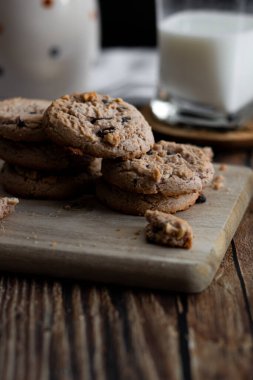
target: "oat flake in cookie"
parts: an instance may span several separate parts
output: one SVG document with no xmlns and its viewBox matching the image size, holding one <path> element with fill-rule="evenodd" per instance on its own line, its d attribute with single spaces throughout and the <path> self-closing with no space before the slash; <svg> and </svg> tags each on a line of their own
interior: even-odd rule
<svg viewBox="0 0 253 380">
<path fill-rule="evenodd" d="M 15 141 L 19 141 L 34 142 L 46 140 L 46 137 L 42 123 L 43 115 L 46 109 L 50 104 L 50 102 L 45 100 L 39 100 L 20 98 L 14 98 L 0 101 L 0 137 L 1 137 Z"/>
<path fill-rule="evenodd" d="M 114 158 L 118 157 L 129 158 L 138 157 L 150 150 L 154 143 L 154 139 L 151 128 L 139 111 L 133 106 L 125 102 L 121 99 L 117 99 L 95 93 L 84 93 L 80 94 L 67 95 L 54 101 L 45 114 L 46 132 L 50 138 L 57 143 L 62 145 L 80 149 L 85 154 L 103 158 Z"/>
<path fill-rule="evenodd" d="M 195 146 L 182 144 L 166 141 L 161 141 L 154 145 L 152 149 L 141 157 L 130 160 L 104 160 L 102 164 L 102 172 L 106 180 L 110 183 L 117 186 L 126 191 L 147 194 L 155 194 L 160 193 L 164 195 L 171 196 L 200 191 L 211 182 L 214 174 L 214 169 L 211 160 L 211 151 L 207 148 L 202 149 Z"/>
</svg>

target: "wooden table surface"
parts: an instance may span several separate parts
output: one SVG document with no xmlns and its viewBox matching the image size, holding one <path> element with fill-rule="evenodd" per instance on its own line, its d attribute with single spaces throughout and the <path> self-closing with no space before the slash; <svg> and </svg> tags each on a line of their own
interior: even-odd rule
<svg viewBox="0 0 253 380">
<path fill-rule="evenodd" d="M 0 380 L 77 380 L 81 379 L 98 380 L 121 380 L 220 379 L 253 380 L 253 202 L 252 202 L 228 250 L 224 260 L 211 286 L 205 291 L 198 295 L 173 294 L 164 292 L 103 286 L 81 282 L 55 280 L 1 273 L 0 278 Z M 244 165 L 253 167 L 253 150 L 225 153 L 219 153 L 215 156 L 217 161 Z"/>
</svg>

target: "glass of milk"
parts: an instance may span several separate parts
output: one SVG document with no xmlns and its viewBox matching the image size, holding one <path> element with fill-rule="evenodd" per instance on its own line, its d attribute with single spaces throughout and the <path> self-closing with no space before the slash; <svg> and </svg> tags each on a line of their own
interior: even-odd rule
<svg viewBox="0 0 253 380">
<path fill-rule="evenodd" d="M 253 18 L 247 0 L 228 0 L 224 1 L 212 0 L 157 0 L 157 23 L 160 58 L 159 75 L 159 82 L 157 96 L 151 103 L 152 111 L 157 118 L 169 123 L 220 128 L 232 128 L 238 126 L 253 114 Z"/>
</svg>

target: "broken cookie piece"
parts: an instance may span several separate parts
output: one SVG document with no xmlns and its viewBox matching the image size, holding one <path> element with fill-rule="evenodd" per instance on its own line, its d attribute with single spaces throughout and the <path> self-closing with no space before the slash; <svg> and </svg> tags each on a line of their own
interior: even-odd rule
<svg viewBox="0 0 253 380">
<path fill-rule="evenodd" d="M 158 211 L 147 210 L 145 214 L 146 219 L 149 223 L 145 229 L 146 237 L 149 242 L 170 247 L 174 247 L 190 249 L 192 245 L 193 234 L 191 226 L 184 220 L 170 214 L 165 213 Z"/>
<path fill-rule="evenodd" d="M 15 207 L 19 202 L 20 201 L 16 198 L 13 198 L 4 197 L 0 198 L 0 220 L 6 217 L 15 211 Z"/>
</svg>

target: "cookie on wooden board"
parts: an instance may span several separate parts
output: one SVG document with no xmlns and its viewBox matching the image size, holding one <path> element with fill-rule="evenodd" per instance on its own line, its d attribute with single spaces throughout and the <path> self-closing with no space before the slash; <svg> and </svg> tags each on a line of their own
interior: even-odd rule
<svg viewBox="0 0 253 380">
<path fill-rule="evenodd" d="M 190 249 L 192 246 L 193 234 L 192 229 L 188 222 L 176 216 L 158 211 L 147 210 L 145 214 L 148 224 L 145 229 L 145 233 L 146 237 L 149 242 L 170 247 L 183 248 Z"/>
<path fill-rule="evenodd" d="M 21 168 L 22 167 L 12 166 L 5 163 L 3 166 L 0 176 L 0 181 L 5 191 L 13 195 L 23 198 L 46 199 L 56 200 L 69 199 L 90 191 L 93 187 L 94 183 L 94 179 L 90 174 L 83 172 L 75 174 L 54 175 L 43 172 Z"/>
<path fill-rule="evenodd" d="M 44 112 L 50 104 L 50 102 L 46 100 L 19 98 L 12 98 L 6 100 L 0 101 L 0 137 L 1 137 L 15 141 L 24 141 L 29 142 L 42 141 L 46 139 L 42 121 Z"/>
<path fill-rule="evenodd" d="M 54 101 L 50 106 L 45 113 L 44 120 L 46 127 L 46 132 L 50 139 L 61 145 L 80 149 L 85 154 L 103 158 L 114 158 L 118 157 L 129 158 L 137 157 L 150 150 L 154 143 L 154 138 L 151 128 L 142 115 L 135 107 L 125 102 L 121 99 L 116 99 L 109 96 L 92 93 L 83 93 L 79 94 L 66 95 Z"/>
<path fill-rule="evenodd" d="M 126 191 L 148 194 L 155 194 L 160 193 L 170 196 L 174 196 L 195 191 L 201 192 L 203 188 L 211 183 L 214 173 L 214 168 L 211 162 L 212 152 L 210 148 L 201 148 L 191 145 L 182 144 L 166 141 L 161 141 L 153 145 L 152 149 L 141 157 L 130 160 L 104 160 L 102 166 L 102 172 L 107 182 L 117 186 Z"/>
<path fill-rule="evenodd" d="M 168 213 L 175 213 L 178 211 L 182 211 L 187 209 L 195 203 L 199 195 L 198 191 L 187 194 L 180 195 L 176 197 L 170 197 L 159 194 L 155 194 L 147 195 L 124 191 L 115 186 L 109 184 L 102 180 L 100 180 L 96 186 L 96 193 L 99 200 L 112 209 L 126 214 L 135 215 L 144 215 L 148 209 L 162 211 Z"/>
<path fill-rule="evenodd" d="M 101 172 L 101 159 L 83 155 L 82 156 L 75 154 L 75 152 L 68 150 L 47 141 L 38 143 L 34 143 L 18 142 L 5 139 L 0 139 L 0 158 L 10 164 L 36 170 L 55 171 L 62 171 L 71 170 L 80 172 L 81 169 L 85 170 L 89 170 L 95 174 Z"/>
</svg>

